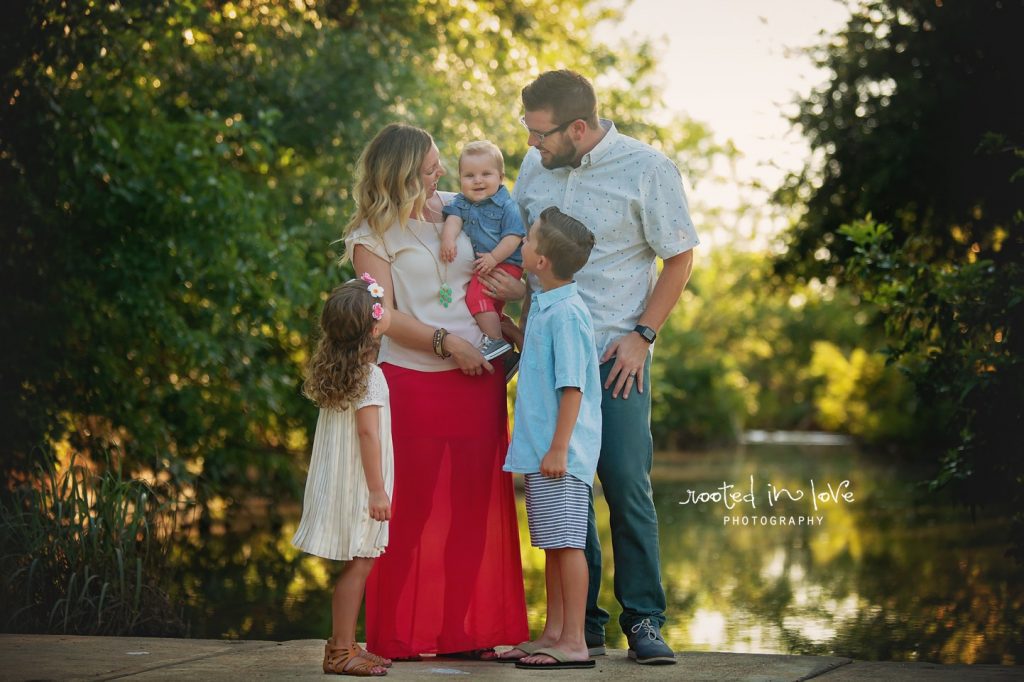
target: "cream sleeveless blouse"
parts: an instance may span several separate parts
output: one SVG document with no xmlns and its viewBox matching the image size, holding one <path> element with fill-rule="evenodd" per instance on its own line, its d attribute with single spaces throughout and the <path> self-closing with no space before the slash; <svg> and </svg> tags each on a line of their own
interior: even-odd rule
<svg viewBox="0 0 1024 682">
<path fill-rule="evenodd" d="M 465 304 L 465 296 L 475 258 L 471 243 L 464 231 L 458 235 L 456 260 L 446 266 L 440 259 L 440 232 L 443 224 L 411 219 L 405 227 L 395 223 L 380 237 L 365 222 L 356 227 L 345 239 L 347 253 L 351 255 L 355 245 L 362 245 L 375 255 L 390 263 L 396 309 L 435 329 L 442 327 L 477 346 L 483 341 L 483 335 Z M 396 343 L 385 334 L 377 361 L 420 371 L 444 371 L 458 368 L 453 359 L 440 359 L 432 351 L 409 348 Z M 439 292 L 444 276 L 452 289 L 452 302 L 446 307 L 440 303 Z M 451 200 L 451 193 L 439 193 L 444 204 Z"/>
</svg>

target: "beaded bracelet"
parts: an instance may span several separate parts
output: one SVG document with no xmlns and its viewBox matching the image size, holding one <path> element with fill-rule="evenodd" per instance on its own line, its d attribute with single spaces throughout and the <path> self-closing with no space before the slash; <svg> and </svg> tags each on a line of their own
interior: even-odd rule
<svg viewBox="0 0 1024 682">
<path fill-rule="evenodd" d="M 440 355 L 443 359 L 451 358 L 451 353 L 445 350 L 444 346 L 448 333 L 447 329 L 442 328 L 442 333 L 441 338 L 439 343 Z"/>
<path fill-rule="evenodd" d="M 444 328 L 439 328 L 435 330 L 433 337 L 433 348 L 435 355 L 443 359 L 451 358 L 451 353 L 444 350 L 444 342 L 449 332 Z"/>
</svg>

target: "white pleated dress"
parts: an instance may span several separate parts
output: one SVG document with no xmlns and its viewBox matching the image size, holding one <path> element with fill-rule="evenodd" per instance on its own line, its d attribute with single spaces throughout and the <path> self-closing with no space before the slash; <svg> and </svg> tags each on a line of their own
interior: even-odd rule
<svg viewBox="0 0 1024 682">
<path fill-rule="evenodd" d="M 320 409 L 305 490 L 301 521 L 292 541 L 295 546 L 308 553 L 333 560 L 349 560 L 355 557 L 373 558 L 382 555 L 388 543 L 388 522 L 375 521 L 369 515 L 369 492 L 362 465 L 355 414 L 358 409 L 372 405 L 380 406 L 379 428 L 384 486 L 390 499 L 393 489 L 393 453 L 388 385 L 380 368 L 372 364 L 365 396 L 354 406 L 346 410 Z"/>
</svg>

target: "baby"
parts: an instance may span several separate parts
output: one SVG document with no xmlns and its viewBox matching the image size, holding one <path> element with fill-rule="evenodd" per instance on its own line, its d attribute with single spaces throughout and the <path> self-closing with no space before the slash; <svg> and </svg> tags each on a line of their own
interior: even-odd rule
<svg viewBox="0 0 1024 682">
<path fill-rule="evenodd" d="M 441 259 L 450 263 L 456 256 L 456 239 L 461 229 L 466 231 L 477 257 L 474 263 L 474 273 L 466 292 L 466 303 L 485 336 L 481 351 L 489 361 L 513 349 L 502 337 L 500 317 L 505 303 L 487 296 L 478 275 L 487 274 L 497 266 L 519 280 L 523 272 L 520 244 L 526 233 L 518 207 L 502 183 L 504 176 L 504 161 L 501 151 L 490 141 L 474 141 L 463 148 L 459 161 L 461 192 L 442 210 L 446 218 L 441 237 Z"/>
</svg>

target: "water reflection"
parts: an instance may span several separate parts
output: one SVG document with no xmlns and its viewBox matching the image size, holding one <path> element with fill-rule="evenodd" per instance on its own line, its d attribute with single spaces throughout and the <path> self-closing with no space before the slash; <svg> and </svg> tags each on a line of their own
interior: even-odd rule
<svg viewBox="0 0 1024 682">
<path fill-rule="evenodd" d="M 1021 638 L 1024 622 L 1022 571 L 1002 555 L 1004 531 L 999 520 L 982 519 L 972 524 L 965 510 L 924 501 L 913 493 L 914 472 L 902 471 L 889 462 L 872 460 L 849 449 L 756 446 L 728 455 L 664 456 L 659 459 L 656 488 L 669 599 L 674 613 L 671 640 L 679 648 L 777 653 L 830 653 L 871 660 L 923 660 L 947 663 L 1015 663 L 1024 660 Z M 725 481 L 745 484 L 754 475 L 758 515 L 822 516 L 822 526 L 726 526 L 723 517 L 755 513 L 746 506 L 729 511 L 717 504 L 679 505 L 690 489 L 711 489 Z M 851 501 L 820 503 L 816 512 L 806 496 L 797 502 L 786 499 L 767 509 L 768 484 L 809 493 L 812 479 L 818 492 L 850 480 Z"/>
<path fill-rule="evenodd" d="M 655 498 L 661 522 L 662 561 L 669 606 L 666 637 L 677 650 L 834 654 L 869 660 L 916 660 L 949 663 L 1024 663 L 1024 572 L 1003 556 L 1004 521 L 982 517 L 972 524 L 967 511 L 913 493 L 917 473 L 898 468 L 891 460 L 870 459 L 851 448 L 750 445 L 731 452 L 694 455 L 660 453 L 656 459 Z M 285 640 L 325 637 L 330 630 L 329 599 L 336 565 L 298 553 L 288 544 L 300 510 L 278 506 L 258 526 L 196 537 L 174 557 L 194 636 Z M 543 553 L 528 546 L 524 507 L 519 504 L 529 623 L 535 631 L 543 622 Z M 715 497 L 686 505 L 690 492 L 721 492 L 722 482 L 736 486 L 726 493 L 750 494 L 750 476 L 754 477 L 753 503 L 733 497 L 731 511 Z M 611 571 L 605 570 L 601 602 L 613 615 L 608 637 L 611 646 L 626 646 L 617 626 Z M 611 549 L 606 508 L 598 506 L 603 547 Z M 768 506 L 769 485 L 790 491 Z M 801 517 L 821 518 L 821 525 L 788 525 Z M 820 498 L 816 512 L 809 496 L 812 479 Z M 762 525 L 762 518 L 787 518 L 787 525 Z"/>
</svg>

